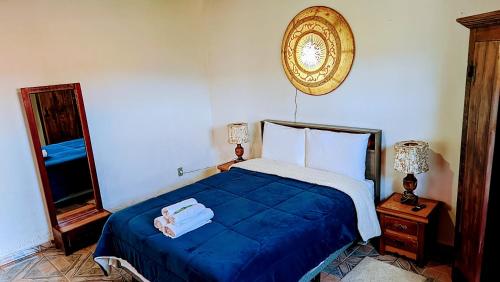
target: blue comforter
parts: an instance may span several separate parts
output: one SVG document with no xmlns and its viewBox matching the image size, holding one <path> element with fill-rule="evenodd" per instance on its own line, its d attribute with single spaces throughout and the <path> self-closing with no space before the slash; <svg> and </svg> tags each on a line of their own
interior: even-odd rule
<svg viewBox="0 0 500 282">
<path fill-rule="evenodd" d="M 228 172 L 217 174 L 195 183 L 127 208 L 112 215 L 106 223 L 96 249 L 94 257 L 105 256 L 114 256 L 128 260 L 144 277 L 152 281 L 298 281 L 303 275 L 341 247 L 354 240 L 358 235 L 355 209 L 351 198 L 343 192 L 332 188 L 267 174 L 237 168 L 233 168 Z M 192 196 L 215 212 L 213 222 L 175 239 L 170 239 L 153 227 L 153 219 L 160 215 L 161 208 Z"/>
<path fill-rule="evenodd" d="M 74 199 L 83 196 L 92 194 L 92 187 L 91 178 L 84 139 L 80 138 L 44 146 L 41 148 L 47 151 L 48 155 L 45 159 L 45 164 L 49 180 L 53 200 L 56 204 L 61 205 Z"/>
<path fill-rule="evenodd" d="M 46 167 L 52 166 L 65 163 L 71 161 L 81 159 L 86 159 L 86 150 L 83 138 L 75 139 L 63 142 L 52 144 L 46 146 L 42 146 L 42 149 L 46 150 L 48 155 L 45 159 L 45 163 Z"/>
</svg>

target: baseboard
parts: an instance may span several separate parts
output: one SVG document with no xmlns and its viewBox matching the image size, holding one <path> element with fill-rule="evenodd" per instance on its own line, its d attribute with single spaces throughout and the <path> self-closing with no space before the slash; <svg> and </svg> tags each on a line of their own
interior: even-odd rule
<svg viewBox="0 0 500 282">
<path fill-rule="evenodd" d="M 44 243 L 33 247 L 18 251 L 15 252 L 6 256 L 0 258 L 0 267 L 8 265 L 21 260 L 25 258 L 33 255 L 40 252 L 52 247 L 55 246 L 52 240 L 48 242 Z"/>
</svg>

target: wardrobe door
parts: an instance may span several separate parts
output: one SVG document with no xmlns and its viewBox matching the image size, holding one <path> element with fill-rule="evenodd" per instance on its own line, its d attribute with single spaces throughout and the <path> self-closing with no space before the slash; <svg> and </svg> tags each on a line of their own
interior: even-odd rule
<svg viewBox="0 0 500 282">
<path fill-rule="evenodd" d="M 483 41 L 474 43 L 474 52 L 472 58 L 472 67 L 469 67 L 468 81 L 469 89 L 469 96 L 464 113 L 464 129 L 462 143 L 461 172 L 458 197 L 456 239 L 456 254 L 454 266 L 454 276 L 460 280 L 475 281 L 480 281 L 484 242 L 487 219 L 488 201 L 490 186 L 490 178 L 492 169 L 499 95 L 500 91 L 500 41 Z"/>
<path fill-rule="evenodd" d="M 500 174 L 497 172 L 500 171 L 500 135 L 495 140 L 495 147 L 493 165 L 491 177 L 490 186 L 488 205 L 487 222 L 484 246 L 484 250 L 481 273 L 481 281 L 494 281 L 498 277 L 496 269 L 497 266 L 498 244 L 497 242 L 500 235 L 499 229 L 497 223 L 499 218 L 500 196 L 499 192 L 500 184 Z M 498 121 L 498 112 L 497 115 L 497 131 L 500 124 Z"/>
</svg>

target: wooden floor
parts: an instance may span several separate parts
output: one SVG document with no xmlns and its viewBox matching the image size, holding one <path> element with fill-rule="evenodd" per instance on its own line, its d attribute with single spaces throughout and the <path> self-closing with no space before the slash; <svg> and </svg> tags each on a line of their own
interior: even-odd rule
<svg viewBox="0 0 500 282">
<path fill-rule="evenodd" d="M 122 270 L 113 270 L 112 275 L 108 277 L 104 276 L 98 265 L 94 263 L 92 256 L 95 246 L 91 246 L 68 256 L 53 248 L 49 248 L 39 253 L 11 264 L 0 267 L 0 281 L 117 281 L 130 281 L 132 280 L 129 274 Z M 326 282 L 339 281 L 365 257 L 369 256 L 401 268 L 410 271 L 429 277 L 429 281 L 451 281 L 451 268 L 449 264 L 440 262 L 430 262 L 425 268 L 419 268 L 413 263 L 405 259 L 389 255 L 381 256 L 377 252 L 371 245 L 361 245 L 357 244 L 348 249 L 327 267 L 321 275 L 321 281 Z"/>
</svg>

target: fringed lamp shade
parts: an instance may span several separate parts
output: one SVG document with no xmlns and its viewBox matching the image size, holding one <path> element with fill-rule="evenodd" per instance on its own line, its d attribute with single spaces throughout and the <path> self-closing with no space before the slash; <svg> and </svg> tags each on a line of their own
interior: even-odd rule
<svg viewBox="0 0 500 282">
<path fill-rule="evenodd" d="M 397 171 L 409 174 L 417 174 L 429 171 L 428 162 L 428 153 L 429 147 L 428 143 L 421 141 L 412 141 L 405 141 L 396 143 L 395 148 L 395 156 L 394 169 Z"/>
<path fill-rule="evenodd" d="M 418 197 L 413 192 L 417 186 L 417 178 L 413 175 L 425 172 L 429 170 L 428 163 L 428 156 L 429 146 L 427 142 L 410 140 L 396 143 L 395 148 L 395 153 L 394 170 L 408 174 L 403 180 L 403 186 L 405 190 L 401 198 L 402 203 L 410 205 L 418 205 Z"/>
<path fill-rule="evenodd" d="M 228 143 L 233 144 L 237 144 L 237 147 L 235 149 L 235 153 L 237 157 L 236 161 L 243 161 L 244 148 L 240 145 L 248 142 L 248 127 L 247 123 L 231 123 L 233 124 L 228 124 Z"/>
</svg>

